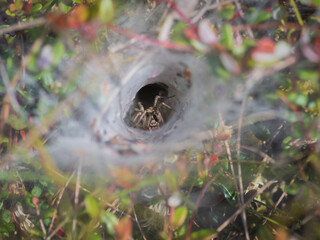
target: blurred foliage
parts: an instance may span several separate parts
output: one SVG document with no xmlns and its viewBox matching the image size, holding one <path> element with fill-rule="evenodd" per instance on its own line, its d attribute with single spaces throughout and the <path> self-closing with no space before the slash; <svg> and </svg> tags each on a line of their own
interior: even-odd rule
<svg viewBox="0 0 320 240">
<path fill-rule="evenodd" d="M 195 16 L 188 13 L 186 1 L 166 1 L 58 0 L 0 1 L 0 131 L 0 239 L 214 239 L 245 239 L 241 216 L 232 214 L 245 202 L 246 224 L 250 239 L 319 239 L 320 211 L 319 115 L 320 111 L 319 80 L 320 47 L 319 12 L 320 2 L 316 0 L 286 1 L 236 1 L 226 4 L 222 1 L 200 1 L 194 9 L 196 13 L 209 6 L 199 19 L 193 22 L 188 20 Z M 108 166 L 104 176 L 82 172 L 80 166 L 62 171 L 55 165 L 45 147 L 48 140 L 48 134 L 58 128 L 60 123 L 56 116 L 69 118 L 79 103 L 63 104 L 65 99 L 81 89 L 77 80 L 82 73 L 80 67 L 71 65 L 71 59 L 85 62 L 85 49 L 90 49 L 91 53 L 98 53 L 104 49 L 111 31 L 117 32 L 124 37 L 133 38 L 146 44 L 152 44 L 165 48 L 171 46 L 172 51 L 184 51 L 206 59 L 208 67 L 220 86 L 236 83 L 241 84 L 248 95 L 248 101 L 262 101 L 272 107 L 282 107 L 283 118 L 252 121 L 238 129 L 231 129 L 221 121 L 209 120 L 215 136 L 202 142 L 203 150 L 189 148 L 165 157 L 171 161 L 155 163 L 147 163 L 143 166 Z M 155 11 L 164 4 L 169 7 L 163 20 L 167 24 L 176 16 L 169 31 L 163 26 L 157 30 L 168 34 L 167 41 L 137 37 L 128 29 L 121 29 L 116 19 L 132 11 L 132 6 L 143 6 L 146 12 Z M 257 74 L 256 69 L 265 73 L 252 83 L 248 77 Z M 257 94 L 251 87 L 262 79 Z M 241 133 L 242 146 L 238 150 L 237 133 Z M 267 189 L 258 193 L 261 188 L 274 180 Z M 220 20 L 215 22 L 210 19 L 214 14 Z M 152 197 L 144 191 L 152 188 Z"/>
</svg>

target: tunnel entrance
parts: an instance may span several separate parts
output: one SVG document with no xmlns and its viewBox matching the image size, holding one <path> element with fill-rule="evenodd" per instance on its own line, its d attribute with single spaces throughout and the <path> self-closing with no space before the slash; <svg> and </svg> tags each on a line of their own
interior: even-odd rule
<svg viewBox="0 0 320 240">
<path fill-rule="evenodd" d="M 170 87 L 164 83 L 160 82 L 155 82 L 157 83 L 148 84 L 139 89 L 126 116 L 125 120 L 126 124 L 130 127 L 147 131 L 153 131 L 158 129 L 168 122 L 170 119 L 170 117 L 174 111 L 174 106 L 176 101 L 171 101 L 175 96 L 169 96 L 169 90 L 173 90 L 168 88 Z"/>
</svg>

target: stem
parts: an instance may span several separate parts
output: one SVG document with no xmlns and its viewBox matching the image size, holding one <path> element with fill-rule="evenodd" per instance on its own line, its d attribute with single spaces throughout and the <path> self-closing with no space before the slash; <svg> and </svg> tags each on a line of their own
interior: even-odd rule
<svg viewBox="0 0 320 240">
<path fill-rule="evenodd" d="M 291 4 L 296 15 L 298 22 L 302 27 L 304 24 L 298 9 L 296 4 L 294 0 L 290 0 L 290 4 Z"/>
</svg>

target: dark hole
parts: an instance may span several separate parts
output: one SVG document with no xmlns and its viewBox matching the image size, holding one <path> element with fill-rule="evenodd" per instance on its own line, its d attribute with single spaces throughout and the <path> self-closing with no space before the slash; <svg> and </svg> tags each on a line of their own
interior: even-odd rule
<svg viewBox="0 0 320 240">
<path fill-rule="evenodd" d="M 168 87 L 166 84 L 162 83 L 156 83 L 152 84 L 149 84 L 143 87 L 137 92 L 136 97 L 136 103 L 140 101 L 145 108 L 145 109 L 149 107 L 153 106 L 155 98 L 159 95 L 164 97 L 168 97 Z"/>
<path fill-rule="evenodd" d="M 167 103 L 170 106 L 168 102 L 172 99 L 171 96 L 168 96 L 169 92 L 169 88 L 165 83 L 157 82 L 159 83 L 148 84 L 143 87 L 137 92 L 132 104 L 127 114 L 126 113 L 125 121 L 128 126 L 142 129 L 147 130 L 141 123 L 143 121 L 141 120 L 139 125 L 139 117 L 137 122 L 133 122 L 138 113 L 135 109 L 139 109 L 139 101 L 143 105 L 144 109 L 148 109 L 149 107 L 153 107 L 155 102 L 156 96 L 160 96 L 164 98 L 158 101 Z M 173 110 L 166 107 L 162 107 L 160 112 L 164 122 L 159 123 L 161 125 L 165 124 L 168 120 L 170 115 L 171 115 Z M 147 116 L 151 116 L 148 113 Z M 156 103 L 159 104 L 159 102 Z"/>
</svg>

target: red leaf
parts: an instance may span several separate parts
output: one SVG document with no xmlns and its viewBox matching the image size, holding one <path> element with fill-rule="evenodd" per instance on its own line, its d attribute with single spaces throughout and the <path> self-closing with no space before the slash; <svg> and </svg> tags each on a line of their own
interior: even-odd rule
<svg viewBox="0 0 320 240">
<path fill-rule="evenodd" d="M 132 239 L 132 224 L 131 220 L 127 217 L 123 217 L 115 227 L 115 230 L 118 236 L 117 240 L 128 240 Z"/>
<path fill-rule="evenodd" d="M 213 154 L 210 158 L 210 165 L 212 165 L 216 162 L 217 158 L 217 154 Z"/>
<path fill-rule="evenodd" d="M 32 3 L 29 1 L 27 1 L 23 3 L 23 9 L 22 7 L 23 10 L 25 15 L 29 15 L 30 12 L 32 7 Z"/>
<path fill-rule="evenodd" d="M 67 237 L 67 235 L 63 229 L 64 228 L 59 228 L 57 232 L 57 235 L 61 237 Z"/>
<path fill-rule="evenodd" d="M 228 20 L 231 22 L 235 21 L 239 16 L 240 16 L 239 11 L 235 11 L 234 14 L 231 19 Z"/>
<path fill-rule="evenodd" d="M 257 45 L 254 50 L 254 51 L 268 53 L 273 53 L 275 49 L 275 42 L 272 40 L 268 38 L 263 38 L 261 39 L 260 39 Z"/>
<path fill-rule="evenodd" d="M 314 48 L 318 55 L 319 54 L 320 56 L 320 37 L 316 37 L 315 39 Z"/>
<path fill-rule="evenodd" d="M 37 206 L 39 202 L 39 198 L 34 196 L 33 198 L 32 196 L 32 203 L 36 206 Z"/>
<path fill-rule="evenodd" d="M 90 41 L 94 40 L 96 38 L 97 34 L 96 28 L 91 24 L 89 23 L 87 24 L 83 24 L 85 25 L 81 26 L 80 31 L 83 36 L 85 36 L 86 39 Z"/>
<path fill-rule="evenodd" d="M 26 135 L 24 130 L 20 130 L 20 135 L 23 140 L 27 139 L 26 138 Z"/>
<path fill-rule="evenodd" d="M 82 4 L 83 5 L 77 5 L 72 8 L 69 12 L 65 14 L 57 13 L 50 13 L 46 15 L 46 18 L 48 22 L 56 28 L 63 30 L 64 29 L 78 29 L 88 20 L 89 16 L 89 11 L 87 6 Z"/>
<path fill-rule="evenodd" d="M 187 28 L 184 32 L 185 35 L 188 39 L 193 40 L 198 40 L 199 38 L 197 34 L 194 30 L 195 29 L 188 27 L 190 28 Z"/>
<path fill-rule="evenodd" d="M 39 204 L 39 198 L 34 196 L 35 197 L 32 197 L 31 201 L 35 206 L 37 210 L 39 207 L 38 202 Z"/>
<path fill-rule="evenodd" d="M 87 6 L 82 4 L 83 5 L 77 5 L 73 7 L 72 8 L 65 16 L 66 16 L 67 24 L 70 27 L 68 28 L 76 29 L 80 27 L 81 27 L 82 24 L 86 22 L 89 17 L 89 13 L 88 8 Z"/>
<path fill-rule="evenodd" d="M 14 145 L 13 143 L 14 147 L 17 143 L 18 141 L 17 131 L 15 131 L 14 140 Z"/>
</svg>

